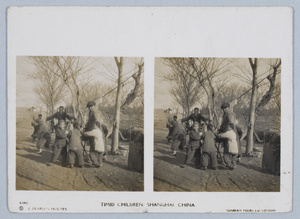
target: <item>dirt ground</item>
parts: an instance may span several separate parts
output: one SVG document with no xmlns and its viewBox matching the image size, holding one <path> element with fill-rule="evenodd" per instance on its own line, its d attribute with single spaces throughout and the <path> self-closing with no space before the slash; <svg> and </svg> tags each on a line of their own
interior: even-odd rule
<svg viewBox="0 0 300 219">
<path fill-rule="evenodd" d="M 280 192 L 280 176 L 262 172 L 262 158 L 254 157 L 243 157 L 235 170 L 229 170 L 219 163 L 219 170 L 206 169 L 208 170 L 196 169 L 194 165 L 191 165 L 185 168 L 181 168 L 180 165 L 184 163 L 185 155 L 185 151 L 177 150 L 177 156 L 171 156 L 171 151 L 166 139 L 167 134 L 167 129 L 159 124 L 155 123 L 154 134 L 154 191 L 209 191 L 211 192 L 216 191 L 230 192 L 228 191 L 239 192 Z M 263 145 L 255 145 L 255 151 L 263 151 Z M 241 148 L 245 151 L 245 146 Z M 241 146 L 245 145 L 244 141 Z"/>
<path fill-rule="evenodd" d="M 56 164 L 47 167 L 46 163 L 50 161 L 52 154 L 51 148 L 45 149 L 41 155 L 37 154 L 36 143 L 33 143 L 30 137 L 33 131 L 29 121 L 17 118 L 17 127 L 16 158 L 16 190 L 38 190 L 81 191 L 144 191 L 144 174 L 136 171 L 128 169 L 127 164 L 129 145 L 124 143 L 121 146 L 121 151 L 123 155 L 108 155 L 101 168 L 96 168 L 88 163 L 85 163 L 85 167 L 81 169 L 76 167 L 72 169 Z"/>
</svg>

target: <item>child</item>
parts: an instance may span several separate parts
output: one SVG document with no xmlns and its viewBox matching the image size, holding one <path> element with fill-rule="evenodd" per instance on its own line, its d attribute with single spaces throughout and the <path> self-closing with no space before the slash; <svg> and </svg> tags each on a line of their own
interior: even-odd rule
<svg viewBox="0 0 300 219">
<path fill-rule="evenodd" d="M 88 131 L 84 132 L 84 135 L 94 137 L 94 141 L 91 141 L 92 143 L 90 147 L 90 155 L 92 162 L 95 167 L 99 168 L 102 166 L 103 154 L 105 150 L 105 138 L 104 134 L 100 129 L 100 123 L 96 121 L 94 125 L 94 129 L 93 129 L 90 131 Z"/>
<path fill-rule="evenodd" d="M 180 166 L 183 168 L 190 164 L 190 163 L 193 158 L 195 154 L 196 150 L 200 148 L 200 141 L 202 134 L 199 130 L 199 124 L 198 122 L 194 122 L 191 130 L 189 136 L 190 136 L 189 145 L 186 156 L 185 163 L 185 164 Z M 199 157 L 197 160 L 196 158 L 196 165 L 197 165 L 199 161 Z"/>
<path fill-rule="evenodd" d="M 67 139 L 66 141 L 67 136 L 67 132 L 65 129 L 65 121 L 63 120 L 59 120 L 58 125 L 58 126 L 56 129 L 56 138 L 54 146 L 53 153 L 51 161 L 52 162 L 48 165 L 51 165 L 51 163 L 55 163 L 61 154 L 62 158 L 62 164 L 65 165 L 66 165 L 67 157 L 67 151 L 66 147 Z"/>
<path fill-rule="evenodd" d="M 37 121 L 37 127 L 38 127 L 36 132 L 36 136 L 38 137 L 37 145 L 37 149 L 39 149 L 40 150 L 36 153 L 38 154 L 42 154 L 42 147 L 44 146 L 48 148 L 51 142 L 51 137 L 50 135 L 48 126 L 46 125 L 42 119 Z"/>
<path fill-rule="evenodd" d="M 179 146 L 181 150 L 182 149 L 183 149 L 184 140 L 185 130 L 184 126 L 180 125 L 176 124 L 178 125 L 175 125 L 173 132 L 173 137 L 171 146 L 172 154 L 170 155 L 175 156 L 176 156 L 176 150 Z"/>
<path fill-rule="evenodd" d="M 84 166 L 83 153 L 83 149 L 81 143 L 81 137 L 82 135 L 79 129 L 80 129 L 80 127 L 78 123 L 76 121 L 73 125 L 73 128 L 75 129 L 70 130 L 69 134 L 68 135 L 69 139 L 69 143 L 68 147 L 69 151 L 69 162 L 70 168 L 73 168 L 74 166 L 75 161 L 75 157 L 77 157 L 78 165 L 81 168 L 85 167 Z"/>
<path fill-rule="evenodd" d="M 217 135 L 218 138 L 223 138 L 228 139 L 228 143 L 225 145 L 224 150 L 224 158 L 226 166 L 232 170 L 234 170 L 236 167 L 236 157 L 238 153 L 238 145 L 236 137 L 236 134 L 234 130 L 234 124 L 230 123 L 229 123 L 227 127 L 227 131 L 223 133 Z"/>
<path fill-rule="evenodd" d="M 202 166 L 204 170 L 206 170 L 208 166 L 209 162 L 209 158 L 211 160 L 212 166 L 213 169 L 216 170 L 218 169 L 217 157 L 216 156 L 217 153 L 215 145 L 215 135 L 213 131 L 213 126 L 212 124 L 208 124 L 207 127 L 207 131 L 205 131 L 203 136 L 202 137 L 203 141 L 202 148 Z"/>
<path fill-rule="evenodd" d="M 31 136 L 33 139 L 33 143 L 35 140 L 35 139 L 39 137 L 37 133 L 37 132 L 39 128 L 39 124 L 44 121 L 42 119 L 42 114 L 39 114 L 37 119 L 34 119 L 34 117 L 31 123 L 32 127 L 33 125 L 34 130 L 33 134 Z"/>
<path fill-rule="evenodd" d="M 174 136 L 174 131 L 177 126 L 178 126 L 177 118 L 176 114 L 174 117 L 173 115 L 173 119 L 172 122 L 170 118 L 169 118 L 167 123 L 166 126 L 169 130 L 168 136 L 166 137 L 168 141 L 169 144 L 172 144 Z"/>
</svg>

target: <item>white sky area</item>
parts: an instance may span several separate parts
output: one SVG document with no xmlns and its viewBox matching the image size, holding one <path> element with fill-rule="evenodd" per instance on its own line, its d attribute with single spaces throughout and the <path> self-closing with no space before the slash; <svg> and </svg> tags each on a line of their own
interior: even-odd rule
<svg viewBox="0 0 300 219">
<path fill-rule="evenodd" d="M 23 56 L 18 56 L 16 63 L 17 74 L 16 85 L 16 107 L 26 107 L 37 106 L 42 105 L 34 91 L 34 80 L 27 76 L 28 73 L 35 71 L 35 67 L 30 63 L 29 57 Z M 101 81 L 108 85 L 116 86 L 117 76 L 117 68 L 113 57 L 88 57 L 90 61 L 95 61 L 93 70 L 89 73 L 92 74 L 92 82 Z M 124 64 L 123 69 L 124 75 L 123 80 L 131 76 L 135 72 L 137 71 L 136 64 L 134 64 L 142 59 L 140 58 L 124 58 Z M 133 81 L 132 77 L 128 82 Z M 109 77 L 113 75 L 113 78 Z M 109 72 L 113 72 L 112 74 Z"/>
<path fill-rule="evenodd" d="M 180 106 L 176 102 L 172 95 L 169 92 L 170 87 L 171 89 L 170 83 L 163 78 L 162 75 L 167 73 L 171 71 L 171 68 L 164 64 L 162 58 L 155 58 L 155 82 L 154 86 L 155 86 L 154 90 L 155 94 L 154 102 L 154 108 L 159 109 L 166 109 L 175 105 Z M 227 77 L 228 83 L 236 82 L 242 84 L 250 86 L 250 85 L 240 79 L 237 75 L 243 73 L 236 67 L 236 65 L 247 68 L 249 72 L 252 72 L 249 62 L 248 58 L 236 58 L 230 60 L 235 63 L 232 64 L 229 71 L 223 74 Z M 263 60 L 259 60 L 258 65 L 258 83 L 262 79 L 268 75 L 269 65 L 267 64 L 271 59 L 265 59 Z M 200 107 L 200 104 L 195 103 L 194 107 Z M 280 74 L 278 78 L 280 81 Z M 221 80 L 222 75 L 219 79 Z M 266 82 L 262 82 L 262 84 L 264 83 Z M 266 81 L 267 83 L 267 78 Z"/>
</svg>

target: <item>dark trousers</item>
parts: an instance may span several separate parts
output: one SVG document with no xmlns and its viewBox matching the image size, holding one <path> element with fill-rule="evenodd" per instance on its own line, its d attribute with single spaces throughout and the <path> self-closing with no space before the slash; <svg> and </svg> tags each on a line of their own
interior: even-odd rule
<svg viewBox="0 0 300 219">
<path fill-rule="evenodd" d="M 236 166 L 236 159 L 237 155 L 235 154 L 228 153 L 224 153 L 224 160 L 226 165 L 231 168 Z"/>
<path fill-rule="evenodd" d="M 61 155 L 62 164 L 63 163 L 67 163 L 67 151 L 66 147 L 60 147 L 56 145 L 55 144 L 52 157 L 51 162 L 56 162 Z"/>
<path fill-rule="evenodd" d="M 200 147 L 196 148 L 194 148 L 190 146 L 189 146 L 187 150 L 186 158 L 185 163 L 186 164 L 190 164 L 192 160 L 194 157 L 194 155 L 196 159 L 195 160 L 196 165 L 199 165 L 200 163 Z"/>
<path fill-rule="evenodd" d="M 103 156 L 103 152 L 98 152 L 94 151 L 92 152 L 91 150 L 90 155 L 90 157 L 93 165 L 98 165 L 102 164 Z"/>
<path fill-rule="evenodd" d="M 103 156 L 103 152 L 101 152 L 95 151 L 94 141 L 89 142 L 91 143 L 90 146 L 90 157 L 93 165 L 98 165 L 102 164 Z"/>
<path fill-rule="evenodd" d="M 202 152 L 202 165 L 203 167 L 207 167 L 209 166 L 209 162 L 211 159 L 211 165 L 213 168 L 217 168 L 218 166 L 216 152 Z"/>
<path fill-rule="evenodd" d="M 75 164 L 75 160 L 77 156 L 78 166 L 82 166 L 84 165 L 83 154 L 83 150 L 81 149 L 75 150 L 71 150 L 70 148 L 69 153 L 69 163 L 70 165 L 74 165 Z"/>
<path fill-rule="evenodd" d="M 37 141 L 37 148 L 40 149 L 44 146 L 48 148 L 51 142 L 51 137 L 49 133 L 45 133 L 47 134 L 43 134 L 45 135 Z"/>
</svg>

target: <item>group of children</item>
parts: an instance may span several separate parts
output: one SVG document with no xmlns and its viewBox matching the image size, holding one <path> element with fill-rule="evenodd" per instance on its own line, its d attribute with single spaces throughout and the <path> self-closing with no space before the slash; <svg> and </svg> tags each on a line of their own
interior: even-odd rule
<svg viewBox="0 0 300 219">
<path fill-rule="evenodd" d="M 236 167 L 236 157 L 238 153 L 238 145 L 234 128 L 233 124 L 229 123 L 225 132 L 221 133 L 217 133 L 211 123 L 206 124 L 200 128 L 200 124 L 195 121 L 192 126 L 186 131 L 181 124 L 174 128 L 173 140 L 171 144 L 172 156 L 176 155 L 176 148 L 178 147 L 182 150 L 182 145 L 186 144 L 187 148 L 185 160 L 184 164 L 180 165 L 183 168 L 189 165 L 195 156 L 195 162 L 197 167 L 201 167 L 205 171 L 209 166 L 211 160 L 211 168 L 217 171 L 218 167 L 217 154 L 216 140 L 223 143 L 224 149 L 223 157 L 226 165 L 229 169 L 234 170 Z M 188 133 L 189 140 L 184 143 L 186 133 Z"/>
<path fill-rule="evenodd" d="M 106 151 L 106 143 L 104 134 L 102 130 L 99 122 L 95 122 L 92 130 L 84 132 L 80 130 L 80 125 L 75 122 L 70 128 L 66 129 L 66 122 L 63 120 L 59 120 L 55 132 L 56 135 L 51 160 L 47 165 L 50 166 L 58 161 L 61 156 L 62 166 L 68 166 L 72 169 L 77 161 L 78 168 L 84 168 L 84 162 L 82 140 L 89 141 L 90 147 L 90 157 L 93 165 L 98 168 L 102 166 L 103 155 Z M 48 146 L 51 140 L 51 138 L 48 130 L 46 130 L 46 124 L 41 120 L 39 130 L 42 130 L 38 134 L 37 148 L 39 149 L 38 154 L 42 154 L 42 147 L 47 145 Z"/>
</svg>

